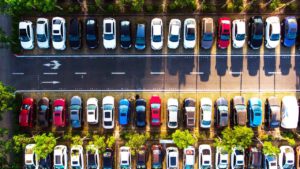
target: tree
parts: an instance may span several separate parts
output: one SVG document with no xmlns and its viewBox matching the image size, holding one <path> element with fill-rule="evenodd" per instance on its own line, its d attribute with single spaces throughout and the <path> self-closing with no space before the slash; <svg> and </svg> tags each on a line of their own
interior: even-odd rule
<svg viewBox="0 0 300 169">
<path fill-rule="evenodd" d="M 34 139 L 33 137 L 29 137 L 24 134 L 21 134 L 13 136 L 13 148 L 16 153 L 19 153 L 24 150 L 27 144 L 34 143 Z"/>
<path fill-rule="evenodd" d="M 145 0 L 132 0 L 131 5 L 131 9 L 136 12 L 139 12 L 143 11 L 144 1 Z"/>
<path fill-rule="evenodd" d="M 35 10 L 40 11 L 44 13 L 52 11 L 56 8 L 58 7 L 57 4 L 57 0 L 4 0 L 5 3 L 7 7 L 4 9 L 6 9 L 6 13 L 13 15 L 17 15 L 24 12 L 25 11 L 31 10 Z"/>
<path fill-rule="evenodd" d="M 241 127 L 242 126 L 237 126 L 233 128 L 235 129 L 227 128 L 222 131 L 222 138 L 220 139 L 215 139 L 215 146 L 217 146 L 221 147 L 226 150 L 226 151 L 231 152 L 232 148 L 236 147 L 245 149 L 249 147 L 252 143 L 252 139 L 254 135 L 252 129 L 245 126 Z"/>
<path fill-rule="evenodd" d="M 111 136 L 107 138 L 106 141 L 106 146 L 109 148 L 113 148 L 114 145 L 116 140 L 114 136 Z"/>
<path fill-rule="evenodd" d="M 88 151 L 89 151 L 93 150 L 91 149 L 92 145 L 96 147 L 100 153 L 103 153 L 105 151 L 106 147 L 105 141 L 105 137 L 103 136 L 100 137 L 99 135 L 93 135 L 93 140 L 88 143 L 89 146 L 87 146 Z"/>
<path fill-rule="evenodd" d="M 178 148 L 183 149 L 189 147 L 187 146 L 193 145 L 197 142 L 197 138 L 191 134 L 188 130 L 180 131 L 182 130 L 176 130 L 172 135 L 172 139 Z"/>
<path fill-rule="evenodd" d="M 56 145 L 56 139 L 52 133 L 49 133 L 48 135 L 45 133 L 41 135 L 38 135 L 34 136 L 34 140 L 36 145 L 35 144 L 34 150 L 36 154 L 38 159 L 45 159 L 49 154 L 53 152 L 53 150 Z"/>
<path fill-rule="evenodd" d="M 8 130 L 3 128 L 0 128 L 0 168 L 2 169 L 6 169 L 10 167 L 11 165 L 8 160 L 8 154 L 10 153 L 12 146 L 11 142 L 8 138 Z"/>
<path fill-rule="evenodd" d="M 15 91 L 12 87 L 8 86 L 5 86 L 1 81 L 0 83 L 0 98 L 1 102 L 0 103 L 0 121 L 2 118 L 2 114 L 13 110 L 15 106 L 15 100 L 14 91 Z"/>
<path fill-rule="evenodd" d="M 195 0 L 174 0 L 173 3 L 170 4 L 173 9 L 178 8 L 182 9 L 185 8 L 190 8 L 194 9 L 196 8 L 196 4 Z"/>
<path fill-rule="evenodd" d="M 82 147 L 84 138 L 82 138 L 78 135 L 74 136 L 71 138 L 72 144 L 71 142 L 71 146 L 80 145 L 81 145 Z"/>
<path fill-rule="evenodd" d="M 281 2 L 281 0 L 272 0 L 269 6 L 270 9 L 273 10 L 277 9 L 278 7 L 282 5 Z"/>
<path fill-rule="evenodd" d="M 131 154 L 133 155 L 137 154 L 136 153 L 143 144 L 144 146 L 146 142 L 150 137 L 151 136 L 147 133 L 145 134 L 131 133 L 130 133 L 125 136 L 126 141 L 125 146 L 127 146 L 131 148 Z"/>
<path fill-rule="evenodd" d="M 272 144 L 272 142 L 266 141 L 263 143 L 263 153 L 267 155 L 278 155 L 280 153 L 280 149 Z"/>
</svg>

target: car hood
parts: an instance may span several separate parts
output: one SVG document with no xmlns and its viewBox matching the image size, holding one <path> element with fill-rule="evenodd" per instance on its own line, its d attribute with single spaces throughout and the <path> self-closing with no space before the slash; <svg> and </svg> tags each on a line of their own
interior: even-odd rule
<svg viewBox="0 0 300 169">
<path fill-rule="evenodd" d="M 30 41 L 26 42 L 21 42 L 21 46 L 25 49 L 33 49 L 33 42 L 31 38 Z"/>
<path fill-rule="evenodd" d="M 294 39 L 289 39 L 285 38 L 283 43 L 285 43 L 283 44 L 287 47 L 291 47 L 295 44 L 296 40 Z"/>
<path fill-rule="evenodd" d="M 184 40 L 184 47 L 187 48 L 194 48 L 196 43 L 196 40 Z"/>
<path fill-rule="evenodd" d="M 168 41 L 168 47 L 171 49 L 176 49 L 179 45 L 179 41 L 175 42 L 173 42 L 169 40 Z"/>
<path fill-rule="evenodd" d="M 20 113 L 19 118 L 19 122 L 21 126 L 27 126 L 28 124 L 27 125 L 28 121 L 28 111 L 26 110 L 22 110 Z"/>
<path fill-rule="evenodd" d="M 262 44 L 263 40 L 262 39 L 260 40 L 255 40 L 253 39 L 249 42 L 252 42 L 249 44 L 253 47 L 251 48 L 259 48 Z"/>
<path fill-rule="evenodd" d="M 65 43 L 63 39 L 61 42 L 52 42 L 53 48 L 59 50 L 64 50 L 65 48 Z"/>
<path fill-rule="evenodd" d="M 116 40 L 115 39 L 109 40 L 103 39 L 103 46 L 107 49 L 114 49 L 116 46 Z"/>
<path fill-rule="evenodd" d="M 72 120 L 72 127 L 77 128 L 81 127 L 80 121 L 78 120 Z"/>
<path fill-rule="evenodd" d="M 90 48 L 96 48 L 98 45 L 98 40 L 97 39 L 95 40 L 86 40 L 87 46 Z"/>
<path fill-rule="evenodd" d="M 218 44 L 219 47 L 223 49 L 227 48 L 229 45 L 229 40 L 223 40 L 219 39 Z"/>
<path fill-rule="evenodd" d="M 271 48 L 276 48 L 279 44 L 279 40 L 273 41 L 272 42 L 269 38 L 268 41 L 268 47 Z"/>
<path fill-rule="evenodd" d="M 158 50 L 160 50 L 161 49 L 163 45 L 163 41 L 157 42 L 155 42 L 151 41 L 151 45 L 153 49 Z"/>
</svg>

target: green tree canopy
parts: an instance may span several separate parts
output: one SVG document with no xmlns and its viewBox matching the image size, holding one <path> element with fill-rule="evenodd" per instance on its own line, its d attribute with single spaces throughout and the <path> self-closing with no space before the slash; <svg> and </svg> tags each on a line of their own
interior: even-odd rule
<svg viewBox="0 0 300 169">
<path fill-rule="evenodd" d="M 130 133 L 125 136 L 126 141 L 125 146 L 127 146 L 131 148 L 131 154 L 133 155 L 137 154 L 136 153 L 143 144 L 144 146 L 146 142 L 150 137 L 151 136 L 147 133 L 145 134 L 131 133 Z"/>
<path fill-rule="evenodd" d="M 197 138 L 191 134 L 188 130 L 180 131 L 182 130 L 176 130 L 172 135 L 172 139 L 177 146 L 178 148 L 182 149 L 186 148 L 191 145 L 193 145 L 197 142 Z"/>
<path fill-rule="evenodd" d="M 88 150 L 92 150 L 90 149 L 91 147 L 91 145 L 93 145 L 97 148 L 100 153 L 103 153 L 105 151 L 106 147 L 105 140 L 105 136 L 101 136 L 101 137 L 98 135 L 93 135 L 93 137 L 92 141 L 89 141 L 87 148 Z"/>
<path fill-rule="evenodd" d="M 81 145 L 82 147 L 83 143 L 83 138 L 82 140 L 81 136 L 77 135 L 75 137 L 74 135 L 71 139 L 71 146 L 77 145 Z"/>
<path fill-rule="evenodd" d="M 20 152 L 24 151 L 25 148 L 27 144 L 34 143 L 34 138 L 32 137 L 30 137 L 24 134 L 21 134 L 13 136 L 13 148 L 16 153 L 20 153 Z"/>
<path fill-rule="evenodd" d="M 45 13 L 51 11 L 53 11 L 57 6 L 57 0 L 4 0 L 7 12 L 6 10 L 6 12 L 13 15 L 28 11 L 29 10 L 36 10 Z"/>
<path fill-rule="evenodd" d="M 13 110 L 15 105 L 14 103 L 15 99 L 14 92 L 15 91 L 12 87 L 8 86 L 5 86 L 1 81 L 0 83 L 0 120 L 2 120 L 2 114 L 6 112 L 11 111 Z"/>
<path fill-rule="evenodd" d="M 0 168 L 3 169 L 7 169 L 12 166 L 11 165 L 8 160 L 8 154 L 10 153 L 12 146 L 11 142 L 8 138 L 8 130 L 3 128 L 0 128 Z"/>
<path fill-rule="evenodd" d="M 280 153 L 280 149 L 272 144 L 272 142 L 266 141 L 263 143 L 263 153 L 267 155 L 273 155 L 271 154 L 278 155 Z"/>
<path fill-rule="evenodd" d="M 36 145 L 34 148 L 34 150 L 36 154 L 38 159 L 45 159 L 49 154 L 53 152 L 54 148 L 56 145 L 56 139 L 52 133 L 49 133 L 48 135 L 45 133 L 41 135 L 38 135 L 34 136 L 34 140 Z"/>
<path fill-rule="evenodd" d="M 172 9 L 179 8 L 181 9 L 186 8 L 190 8 L 194 9 L 196 8 L 196 4 L 195 0 L 174 0 L 173 3 L 170 4 Z"/>
<path fill-rule="evenodd" d="M 113 148 L 113 147 L 115 144 L 116 140 L 114 136 L 111 136 L 107 138 L 106 141 L 106 146 L 109 148 Z"/>
<path fill-rule="evenodd" d="M 217 146 L 221 147 L 226 150 L 226 151 L 231 152 L 232 148 L 235 147 L 246 149 L 247 148 L 253 143 L 252 139 L 254 135 L 252 129 L 245 126 L 241 127 L 242 126 L 237 126 L 233 128 L 235 129 L 227 128 L 222 131 L 222 139 L 215 139 L 215 146 Z"/>
</svg>

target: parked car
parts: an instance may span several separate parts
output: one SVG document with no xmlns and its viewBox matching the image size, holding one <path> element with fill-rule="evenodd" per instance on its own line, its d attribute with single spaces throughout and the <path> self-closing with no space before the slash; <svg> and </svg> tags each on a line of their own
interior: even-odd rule
<svg viewBox="0 0 300 169">
<path fill-rule="evenodd" d="M 131 159 L 130 148 L 128 147 L 123 146 L 121 147 L 120 148 L 119 161 L 119 165 L 120 169 L 131 169 Z"/>
<path fill-rule="evenodd" d="M 248 25 L 249 35 L 249 39 L 248 43 L 251 48 L 254 49 L 259 49 L 261 47 L 263 40 L 264 28 L 264 24 L 263 20 L 261 16 L 253 16 L 251 17 L 250 17 Z"/>
<path fill-rule="evenodd" d="M 231 158 L 231 169 L 243 169 L 244 167 L 244 150 L 241 148 L 236 148 L 236 147 L 232 149 Z"/>
<path fill-rule="evenodd" d="M 232 110 L 231 112 L 233 125 L 236 125 L 245 126 L 247 121 L 247 111 L 244 98 L 243 96 L 235 96 L 232 101 L 232 107 L 231 105 Z"/>
<path fill-rule="evenodd" d="M 281 24 L 282 28 L 281 27 L 282 33 L 282 41 L 283 45 L 287 47 L 291 47 L 295 45 L 296 41 L 297 33 L 297 29 L 298 27 L 296 18 L 293 16 L 288 16 L 286 17 L 285 17 Z"/>
<path fill-rule="evenodd" d="M 61 99 L 63 98 L 59 99 L 56 99 L 53 103 L 53 124 L 57 127 L 65 127 L 66 123 L 66 104 L 65 99 Z"/>
<path fill-rule="evenodd" d="M 230 40 L 230 34 L 231 22 L 229 18 L 225 17 L 222 17 L 218 19 L 218 39 L 217 43 L 219 48 L 224 49 L 225 49 L 229 46 Z"/>
<path fill-rule="evenodd" d="M 82 123 L 82 101 L 80 97 L 78 96 L 74 96 L 71 98 L 70 105 L 70 119 L 72 128 L 80 128 Z"/>
<path fill-rule="evenodd" d="M 212 166 L 212 154 L 210 145 L 206 144 L 201 144 L 199 147 L 199 169 L 204 169 L 211 168 Z"/>
<path fill-rule="evenodd" d="M 174 49 L 178 48 L 180 40 L 181 25 L 181 21 L 178 19 L 171 19 L 169 25 L 168 42 L 168 48 L 170 49 Z"/>
<path fill-rule="evenodd" d="M 86 43 L 88 47 L 88 48 L 93 49 L 97 48 L 99 44 L 98 28 L 98 24 L 96 19 L 94 18 L 90 18 L 86 20 Z"/>
<path fill-rule="evenodd" d="M 270 154 L 266 154 L 268 155 L 264 155 L 264 169 L 278 169 L 277 163 L 277 159 L 276 155 Z"/>
<path fill-rule="evenodd" d="M 114 98 L 111 96 L 105 96 L 102 101 L 103 116 L 102 119 L 103 117 L 102 123 L 103 121 L 102 125 L 104 129 L 113 129 L 114 127 L 114 118 L 115 114 L 114 109 L 115 109 L 114 102 Z"/>
<path fill-rule="evenodd" d="M 203 18 L 201 24 L 202 22 L 201 37 L 202 37 L 201 40 L 201 47 L 205 49 L 210 49 L 212 46 L 214 39 L 214 31 L 215 31 L 213 18 L 209 18 L 205 17 L 207 18 Z"/>
<path fill-rule="evenodd" d="M 135 109 L 136 113 L 136 126 L 139 127 L 145 127 L 146 125 L 146 101 L 143 99 L 137 99 L 135 105 L 136 105 Z"/>
<path fill-rule="evenodd" d="M 259 148 L 255 147 L 250 147 L 246 153 L 247 158 L 246 158 L 247 163 L 245 164 L 247 164 L 247 168 L 256 169 L 261 169 L 262 167 L 262 152 Z"/>
<path fill-rule="evenodd" d="M 22 48 L 26 50 L 30 50 L 34 48 L 34 39 L 32 23 L 31 21 L 24 20 L 26 21 L 23 21 L 19 22 L 19 37 L 20 43 Z"/>
<path fill-rule="evenodd" d="M 280 22 L 279 17 L 275 16 L 271 16 L 266 19 L 265 30 L 266 30 L 265 37 L 265 46 L 268 48 L 275 48 L 279 45 L 280 37 L 280 33 L 281 31 L 280 26 Z"/>
<path fill-rule="evenodd" d="M 147 151 L 146 146 L 141 146 L 137 153 L 137 160 L 136 164 L 137 162 L 136 167 L 138 169 L 146 169 L 147 167 Z"/>
<path fill-rule="evenodd" d="M 216 169 L 227 169 L 229 165 L 229 159 L 228 161 L 229 157 L 228 152 L 220 147 L 218 147 L 216 148 L 215 161 L 215 165 Z"/>
<path fill-rule="evenodd" d="M 195 106 L 196 104 L 194 99 L 192 98 L 186 98 L 184 101 L 183 107 L 184 111 L 184 120 L 187 127 L 195 127 L 196 112 L 196 108 Z"/>
<path fill-rule="evenodd" d="M 68 169 L 68 159 L 67 150 L 67 146 L 63 145 L 57 145 L 56 147 L 55 145 L 53 156 L 54 161 L 53 164 L 54 162 L 53 168 L 56 169 Z"/>
<path fill-rule="evenodd" d="M 178 100 L 174 98 L 169 98 L 167 102 L 168 119 L 168 125 L 167 123 L 168 128 L 173 129 L 178 127 L 178 115 L 179 107 L 178 109 L 179 103 L 178 105 Z"/>
<path fill-rule="evenodd" d="M 70 159 L 71 157 L 70 161 L 71 167 L 72 169 L 74 168 L 78 169 L 82 169 L 86 168 L 84 166 L 83 151 L 83 147 L 80 145 L 74 145 L 71 147 L 70 154 Z"/>
<path fill-rule="evenodd" d="M 104 151 L 102 159 L 103 163 L 103 168 L 108 169 L 113 169 L 114 167 L 114 153 L 112 149 L 108 148 L 107 147 L 105 151 Z"/>
<path fill-rule="evenodd" d="M 87 122 L 90 124 L 96 124 L 98 123 L 99 115 L 98 100 L 99 99 L 93 98 L 89 98 L 87 101 L 87 107 L 86 105 L 87 111 Z"/>
<path fill-rule="evenodd" d="M 194 147 L 193 146 L 189 146 L 183 150 L 183 169 L 193 169 L 194 167 L 195 162 L 195 158 L 196 152 Z"/>
<path fill-rule="evenodd" d="M 52 20 L 52 45 L 54 49 L 59 50 L 65 50 L 66 46 L 66 26 L 65 19 L 60 17 L 54 17 Z"/>
<path fill-rule="evenodd" d="M 39 169 L 51 169 L 52 165 L 52 161 L 51 156 L 49 153 L 46 157 L 47 158 L 40 158 L 38 162 Z"/>
<path fill-rule="evenodd" d="M 28 144 L 28 146 L 27 144 L 25 148 L 24 161 L 24 168 L 27 169 L 34 169 L 38 168 L 38 163 L 37 159 L 36 154 L 34 151 L 35 144 Z"/>
<path fill-rule="evenodd" d="M 137 24 L 136 28 L 136 32 L 135 47 L 138 50 L 144 50 L 146 47 L 146 25 L 141 23 Z"/>
<path fill-rule="evenodd" d="M 33 98 L 24 98 L 22 102 L 22 104 L 19 116 L 19 126 L 22 127 L 32 127 L 34 126 L 34 122 L 35 116 L 36 106 L 35 102 Z"/>
<path fill-rule="evenodd" d="M 38 105 L 38 123 L 40 127 L 45 128 L 43 127 L 47 127 L 49 126 L 50 112 L 50 102 L 48 98 L 47 97 L 43 97 L 39 100 Z"/>
<path fill-rule="evenodd" d="M 76 18 L 72 18 L 70 21 L 69 32 L 69 43 L 71 48 L 76 50 L 81 48 L 81 43 L 82 29 L 82 25 L 81 21 Z"/>
<path fill-rule="evenodd" d="M 160 126 L 161 122 L 160 118 L 161 110 L 161 100 L 159 96 L 153 95 L 150 100 L 150 104 L 151 120 L 151 125 L 154 126 Z"/>
<path fill-rule="evenodd" d="M 270 128 L 276 128 L 280 126 L 280 103 L 277 97 L 273 96 L 272 96 L 268 98 L 267 99 L 265 103 L 265 114 L 266 126 L 268 126 Z"/>
<path fill-rule="evenodd" d="M 296 160 L 295 167 L 296 169 L 300 168 L 300 146 L 297 146 L 296 149 Z"/>
<path fill-rule="evenodd" d="M 282 101 L 281 106 L 282 104 L 281 111 L 281 127 L 287 129 L 296 129 L 298 125 L 299 112 L 297 100 L 295 96 L 284 96 L 282 99 Z"/>
<path fill-rule="evenodd" d="M 132 43 L 131 32 L 131 25 L 130 21 L 124 20 L 120 22 L 120 40 L 121 48 L 125 49 L 129 49 L 130 48 Z"/>
<path fill-rule="evenodd" d="M 119 124 L 123 126 L 125 126 L 129 124 L 130 122 L 130 117 L 131 113 L 130 106 L 131 108 L 130 103 L 128 100 L 129 99 L 121 99 L 119 102 Z"/>
<path fill-rule="evenodd" d="M 189 19 L 185 19 L 184 24 L 184 40 L 183 44 L 185 49 L 193 49 L 195 47 L 196 43 L 197 36 L 196 29 L 196 20 L 193 18 L 187 18 Z"/>
<path fill-rule="evenodd" d="M 295 163 L 295 158 L 294 149 L 290 146 L 281 146 L 280 148 L 280 152 L 278 160 L 279 166 L 280 169 L 294 169 Z"/>
<path fill-rule="evenodd" d="M 163 154 L 161 145 L 152 145 L 151 149 L 152 151 L 152 160 L 151 167 L 154 169 L 160 169 L 162 168 Z"/>
<path fill-rule="evenodd" d="M 38 18 L 36 24 L 36 33 L 37 43 L 38 47 L 42 49 L 46 49 L 50 47 L 50 35 L 49 26 L 49 22 L 47 18 Z"/>
<path fill-rule="evenodd" d="M 170 147 L 166 148 L 166 168 L 169 169 L 179 169 L 179 155 L 178 148 L 174 147 Z"/>
<path fill-rule="evenodd" d="M 116 23 L 115 19 L 111 18 L 105 18 L 103 21 L 103 45 L 105 49 L 115 49 L 116 47 Z"/>
<path fill-rule="evenodd" d="M 224 127 L 228 126 L 228 103 L 227 99 L 223 98 L 225 97 L 221 97 L 217 99 L 214 106 L 215 106 L 215 126 L 218 127 Z"/>
<path fill-rule="evenodd" d="M 163 33 L 163 24 L 162 19 L 158 18 L 154 18 L 153 20 L 152 18 L 151 25 L 151 48 L 154 50 L 158 50 L 162 49 L 163 45 L 163 38 L 164 40 Z"/>
<path fill-rule="evenodd" d="M 248 109 L 249 125 L 252 127 L 257 127 L 261 125 L 262 123 L 262 104 L 261 99 L 257 98 L 254 97 L 249 100 L 248 101 Z"/>
<path fill-rule="evenodd" d="M 212 114 L 212 102 L 210 98 L 202 98 L 200 102 L 200 127 L 203 128 L 210 128 L 211 124 Z"/>
<path fill-rule="evenodd" d="M 86 163 L 87 169 L 100 169 L 99 156 L 99 152 L 95 145 L 89 145 L 89 149 L 86 152 Z M 105 152 L 104 151 L 103 156 L 107 154 L 104 154 L 107 152 Z M 103 165 L 105 163 L 104 159 L 103 161 Z M 104 167 L 106 167 L 105 165 Z"/>
<path fill-rule="evenodd" d="M 245 20 L 241 19 L 235 19 L 234 21 L 233 19 L 232 26 L 232 43 L 234 44 L 232 44 L 234 48 L 242 48 L 244 46 L 246 35 L 246 27 Z"/>
</svg>

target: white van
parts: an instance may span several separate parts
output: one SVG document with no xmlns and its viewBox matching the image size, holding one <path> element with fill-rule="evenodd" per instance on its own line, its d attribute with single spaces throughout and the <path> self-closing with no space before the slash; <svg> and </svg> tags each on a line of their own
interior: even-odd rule
<svg viewBox="0 0 300 169">
<path fill-rule="evenodd" d="M 282 100 L 281 118 L 281 127 L 287 129 L 292 129 L 297 128 L 298 122 L 299 111 L 298 106 L 297 100 L 295 96 L 284 96 Z"/>
</svg>

